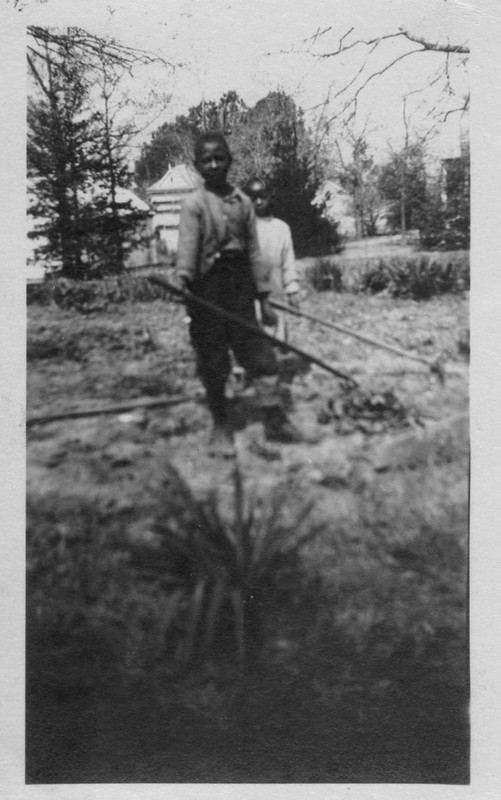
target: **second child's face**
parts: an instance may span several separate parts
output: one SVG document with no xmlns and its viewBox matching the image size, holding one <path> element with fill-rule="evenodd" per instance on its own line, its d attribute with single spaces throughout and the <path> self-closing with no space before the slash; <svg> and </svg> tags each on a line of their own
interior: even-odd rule
<svg viewBox="0 0 501 800">
<path fill-rule="evenodd" d="M 207 185 L 211 188 L 217 189 L 225 186 L 228 172 L 230 167 L 231 161 L 228 154 L 222 146 L 216 142 L 206 142 L 203 146 L 200 157 L 196 164 L 197 168 Z"/>
<path fill-rule="evenodd" d="M 261 184 L 256 182 L 256 184 L 254 184 L 249 187 L 248 194 L 252 201 L 256 215 L 262 217 L 269 215 L 270 205 L 270 199 L 265 189 Z"/>
</svg>

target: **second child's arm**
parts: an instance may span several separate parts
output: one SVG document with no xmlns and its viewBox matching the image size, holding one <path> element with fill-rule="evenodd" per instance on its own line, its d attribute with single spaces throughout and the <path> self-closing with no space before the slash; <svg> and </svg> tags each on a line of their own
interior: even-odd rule
<svg viewBox="0 0 501 800">
<path fill-rule="evenodd" d="M 299 283 L 291 232 L 288 226 L 282 251 L 282 280 L 289 304 L 294 308 L 299 309 Z"/>
<path fill-rule="evenodd" d="M 256 288 L 256 295 L 260 305 L 262 323 L 267 327 L 275 327 L 278 323 L 278 316 L 269 304 L 268 299 L 271 290 L 270 273 L 263 263 L 259 246 L 254 210 L 249 201 L 248 230 L 248 255 L 253 275 Z"/>
</svg>

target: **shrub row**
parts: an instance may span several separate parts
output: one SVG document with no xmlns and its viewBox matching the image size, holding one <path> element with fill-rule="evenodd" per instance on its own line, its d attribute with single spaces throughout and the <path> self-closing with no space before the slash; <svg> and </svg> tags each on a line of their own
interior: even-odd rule
<svg viewBox="0 0 501 800">
<path fill-rule="evenodd" d="M 385 291 L 391 296 L 422 300 L 446 293 L 460 293 L 470 288 L 469 251 L 459 251 L 454 253 L 419 254 L 415 256 L 372 259 L 350 262 L 331 256 L 315 259 L 305 267 L 305 280 L 317 291 L 344 291 L 377 293 Z M 146 275 L 126 275 L 102 280 L 78 281 L 60 278 L 48 280 L 40 284 L 28 285 L 27 298 L 28 304 L 48 305 L 54 303 L 62 308 L 76 310 L 82 313 L 103 311 L 111 304 L 130 302 L 150 302 L 165 296 L 165 291 L 149 281 Z"/>
<path fill-rule="evenodd" d="M 469 251 L 459 251 L 454 253 L 421 254 L 413 256 L 372 259 L 355 262 L 344 262 L 340 259 L 331 257 L 317 259 L 306 269 L 305 276 L 307 281 L 318 291 L 330 290 L 339 292 L 344 290 L 374 293 L 385 291 L 391 296 L 422 300 L 446 293 L 460 293 L 470 288 Z"/>
<path fill-rule="evenodd" d="M 99 280 L 79 281 L 62 278 L 49 279 L 39 284 L 28 284 L 27 291 L 27 303 L 32 304 L 49 305 L 53 303 L 64 309 L 74 309 L 82 313 L 88 313 L 105 310 L 109 305 L 127 302 L 150 302 L 165 296 L 165 291 L 160 287 L 150 282 L 147 276 L 141 275 L 125 275 L 117 277 Z"/>
</svg>

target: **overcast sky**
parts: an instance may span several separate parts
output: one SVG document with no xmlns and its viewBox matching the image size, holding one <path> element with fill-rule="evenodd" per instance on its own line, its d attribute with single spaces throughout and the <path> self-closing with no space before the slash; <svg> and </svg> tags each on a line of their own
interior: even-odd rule
<svg viewBox="0 0 501 800">
<path fill-rule="evenodd" d="M 351 77 L 362 62 L 364 50 L 356 49 L 342 60 L 331 58 L 320 63 L 305 52 L 301 41 L 330 25 L 332 32 L 318 41 L 318 49 L 333 47 L 336 40 L 354 26 L 358 39 L 395 31 L 400 26 L 434 41 L 467 42 L 475 21 L 475 12 L 469 4 L 453 0 L 349 0 L 165 0 L 50 0 L 43 4 L 27 1 L 23 12 L 27 22 L 58 25 L 77 25 L 99 34 L 111 36 L 124 43 L 157 52 L 172 62 L 181 64 L 172 76 L 156 67 L 145 70 L 135 78 L 133 91 L 141 93 L 143 87 L 155 86 L 172 94 L 171 102 L 156 125 L 198 103 L 203 95 L 208 99 L 216 99 L 229 89 L 235 89 L 249 105 L 277 86 L 291 93 L 306 111 L 323 101 L 333 80 L 337 89 Z M 402 136 L 402 95 L 424 84 L 440 62 L 440 55 L 426 54 L 410 57 L 371 85 L 360 106 L 360 121 L 369 117 L 375 140 L 382 145 L 389 139 L 397 147 Z M 390 41 L 379 57 L 390 60 L 402 52 L 402 42 Z M 450 147 L 457 138 L 457 119 L 435 147 Z M 436 94 L 430 93 L 427 104 L 415 113 L 415 124 L 436 100 Z M 458 83 L 458 90 L 467 91 L 464 76 Z M 415 95 L 412 101 L 416 106 L 423 98 Z"/>
</svg>

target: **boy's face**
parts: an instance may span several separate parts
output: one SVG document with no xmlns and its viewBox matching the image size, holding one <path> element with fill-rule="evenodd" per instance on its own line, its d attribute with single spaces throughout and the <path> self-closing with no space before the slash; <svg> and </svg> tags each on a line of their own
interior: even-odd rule
<svg viewBox="0 0 501 800">
<path fill-rule="evenodd" d="M 231 160 L 227 152 L 222 145 L 217 142 L 204 142 L 200 156 L 196 163 L 197 168 L 206 183 L 209 187 L 214 189 L 221 188 L 225 185 L 228 172 L 231 164 Z"/>
<path fill-rule="evenodd" d="M 248 194 L 252 201 L 256 215 L 262 217 L 269 215 L 270 202 L 270 198 L 266 191 L 265 187 L 259 182 L 257 182 L 250 185 L 248 189 Z"/>
</svg>

